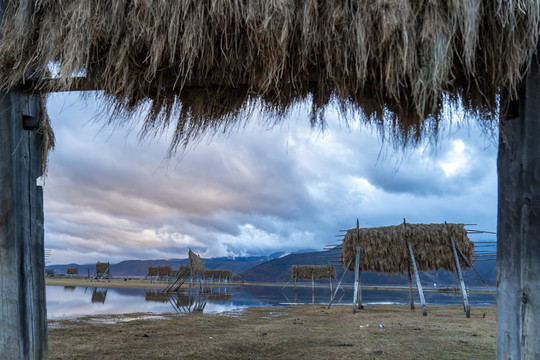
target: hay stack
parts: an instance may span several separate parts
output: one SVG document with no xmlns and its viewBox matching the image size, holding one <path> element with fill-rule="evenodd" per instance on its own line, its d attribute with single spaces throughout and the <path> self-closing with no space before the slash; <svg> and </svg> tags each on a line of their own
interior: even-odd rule
<svg viewBox="0 0 540 360">
<path fill-rule="evenodd" d="M 149 266 L 148 268 L 148 272 L 147 276 L 170 276 L 171 273 L 172 275 L 172 270 L 170 266 Z"/>
<path fill-rule="evenodd" d="M 213 270 L 207 270 L 205 271 L 206 275 L 207 278 L 222 279 L 232 279 L 232 271 L 228 270 L 224 270 L 217 269 Z"/>
<path fill-rule="evenodd" d="M 76 268 L 67 268 L 66 273 L 68 275 L 78 275 L 79 273 L 79 272 L 78 268 L 74 267 Z"/>
<path fill-rule="evenodd" d="M 497 115 L 499 93 L 517 96 L 517 88 L 529 68 L 529 61 L 538 43 L 540 16 L 537 2 L 532 0 L 441 1 L 389 0 L 314 1 L 283 0 L 279 1 L 251 0 L 217 1 L 213 0 L 151 1 L 22 0 L 6 2 L 0 42 L 0 86 L 9 89 L 32 78 L 50 78 L 50 64 L 56 64 L 58 80 L 32 83 L 31 87 L 47 91 L 75 89 L 101 89 L 99 95 L 109 101 L 111 112 L 121 118 L 139 115 L 138 110 L 147 109 L 145 132 L 158 132 L 170 125 L 176 129 L 171 148 L 182 146 L 206 133 L 215 133 L 240 126 L 248 110 L 261 108 L 269 115 L 283 115 L 296 103 L 309 99 L 312 103 L 311 124 L 322 124 L 325 106 L 336 100 L 346 113 L 357 110 L 365 115 L 365 119 L 393 131 L 393 135 L 404 141 L 417 140 L 423 132 L 436 132 L 444 101 L 462 102 L 472 115 Z M 73 78 L 73 74 L 84 74 L 83 80 Z"/>
<path fill-rule="evenodd" d="M 331 265 L 293 265 L 291 269 L 291 278 L 304 279 L 312 279 L 312 273 L 314 279 L 320 279 L 322 278 L 327 279 L 331 277 L 336 278 L 336 270 L 335 266 Z"/>
<path fill-rule="evenodd" d="M 105 263 L 97 262 L 96 265 L 96 275 L 99 276 L 105 274 L 110 274 L 109 263 Z"/>
<path fill-rule="evenodd" d="M 203 277 L 206 275 L 204 262 L 203 261 L 200 257 L 200 256 L 194 253 L 190 250 L 189 251 L 188 255 L 189 263 L 189 267 L 190 273 L 192 277 L 199 276 Z"/>
<path fill-rule="evenodd" d="M 353 261 L 349 270 L 354 271 L 356 248 L 358 244 L 361 248 L 360 270 L 368 271 L 403 274 L 408 268 L 410 263 L 410 257 L 407 244 L 411 245 L 419 271 L 437 270 L 442 269 L 453 271 L 455 262 L 450 240 L 450 235 L 454 239 L 456 247 L 471 261 L 473 261 L 474 251 L 474 243 L 470 241 L 463 224 L 400 224 L 402 225 L 373 228 L 352 229 L 348 230 L 344 238 L 341 260 L 345 268 L 352 257 Z M 465 261 L 460 261 L 460 266 L 464 269 L 469 268 Z"/>
</svg>

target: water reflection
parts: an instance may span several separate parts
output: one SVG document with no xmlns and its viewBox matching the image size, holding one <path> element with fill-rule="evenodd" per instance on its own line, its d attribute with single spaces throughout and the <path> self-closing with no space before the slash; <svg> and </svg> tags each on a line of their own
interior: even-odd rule
<svg viewBox="0 0 540 360">
<path fill-rule="evenodd" d="M 230 311 L 237 311 L 247 307 L 280 306 L 287 304 L 305 304 L 310 303 L 328 305 L 331 295 L 328 288 L 317 288 L 314 293 L 310 287 L 286 288 L 268 286 L 214 287 L 207 291 L 200 291 L 195 288 L 191 289 L 183 289 L 179 292 L 166 294 L 159 290 L 75 287 L 47 286 L 47 312 L 50 319 L 72 317 L 84 315 L 134 313 L 166 313 L 177 312 L 186 313 L 193 312 L 218 313 Z M 407 289 L 362 290 L 363 305 L 392 304 L 409 305 L 409 297 Z M 433 292 L 425 292 L 426 304 L 431 305 L 452 305 L 461 304 L 461 295 Z M 472 306 L 494 305 L 495 301 L 489 294 L 471 293 L 469 299 Z M 334 305 L 352 305 L 352 289 L 340 289 L 334 301 Z M 418 303 L 417 293 L 414 301 Z"/>
<path fill-rule="evenodd" d="M 99 303 L 105 304 L 105 301 L 108 289 L 106 288 L 100 289 L 102 288 L 94 288 L 92 294 L 91 300 L 92 304 Z"/>
</svg>

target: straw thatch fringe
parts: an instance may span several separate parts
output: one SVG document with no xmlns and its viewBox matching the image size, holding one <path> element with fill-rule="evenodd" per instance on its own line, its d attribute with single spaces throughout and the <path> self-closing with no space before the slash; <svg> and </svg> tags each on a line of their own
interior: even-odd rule
<svg viewBox="0 0 540 360">
<path fill-rule="evenodd" d="M 189 268 L 191 276 L 199 276 L 204 277 L 206 273 L 205 270 L 205 266 L 203 261 L 200 257 L 200 256 L 194 253 L 190 250 L 189 250 L 188 254 L 189 264 Z"/>
<path fill-rule="evenodd" d="M 453 271 L 455 263 L 450 241 L 450 235 L 454 239 L 456 248 L 462 251 L 467 258 L 474 259 L 474 243 L 470 241 L 463 224 L 400 224 L 402 225 L 373 228 L 349 229 L 344 237 L 341 260 L 345 268 L 352 257 L 354 259 L 349 270 L 354 271 L 356 248 L 359 244 L 361 251 L 360 270 L 368 271 L 403 274 L 411 265 L 407 244 L 411 245 L 419 271 L 437 270 L 442 269 Z M 459 265 L 465 270 L 469 266 L 462 260 Z"/>
<path fill-rule="evenodd" d="M 147 276 L 158 276 L 156 275 L 165 276 L 171 276 L 173 272 L 170 266 L 149 266 L 148 268 L 148 272 Z"/>
<path fill-rule="evenodd" d="M 230 270 L 221 270 L 217 269 L 215 270 L 211 270 L 207 269 L 205 272 L 207 278 L 222 279 L 232 279 L 232 271 Z"/>
<path fill-rule="evenodd" d="M 310 99 L 312 103 L 311 124 L 322 124 L 326 105 L 335 100 L 346 113 L 353 111 L 365 115 L 365 119 L 392 131 L 394 136 L 405 142 L 417 140 L 423 133 L 437 130 L 444 99 L 461 103 L 474 114 L 493 115 L 498 107 L 499 93 L 517 96 L 517 88 L 527 71 L 538 42 L 540 7 L 535 0 L 429 0 L 353 0 L 349 1 L 283 0 L 197 0 L 169 1 L 5 0 L 5 14 L 0 31 L 0 84 L 5 90 L 22 83 L 43 91 L 69 90 L 81 85 L 76 76 L 83 76 L 89 88 L 98 89 L 118 118 L 125 119 L 141 110 L 147 111 L 144 132 L 158 132 L 171 125 L 176 129 L 170 149 L 183 146 L 205 134 L 229 130 L 239 124 L 239 116 L 259 106 L 269 115 L 283 115 L 297 102 Z M 51 67 L 55 71 L 53 83 L 39 81 L 49 77 Z"/>
<path fill-rule="evenodd" d="M 334 265 L 293 265 L 291 269 L 291 278 L 304 279 L 312 279 L 312 273 L 314 279 L 319 279 L 323 278 L 327 279 L 331 277 L 336 278 L 336 269 Z"/>
<path fill-rule="evenodd" d="M 96 265 L 96 275 L 98 276 L 106 274 L 110 274 L 109 263 L 105 263 L 97 262 Z"/>
<path fill-rule="evenodd" d="M 78 268 L 67 268 L 66 273 L 68 275 L 78 275 L 79 273 L 79 272 Z"/>
</svg>

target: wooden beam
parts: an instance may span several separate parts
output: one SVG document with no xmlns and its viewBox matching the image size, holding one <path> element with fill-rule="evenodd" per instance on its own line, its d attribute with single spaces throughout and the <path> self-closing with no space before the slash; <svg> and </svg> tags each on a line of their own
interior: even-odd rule
<svg viewBox="0 0 540 360">
<path fill-rule="evenodd" d="M 463 275 L 458 256 L 456 249 L 455 243 L 452 236 L 450 236 L 451 244 L 456 264 L 456 270 L 460 286 L 463 303 L 465 313 L 467 318 L 470 318 L 470 309 L 467 292 L 465 287 Z"/>
<path fill-rule="evenodd" d="M 496 295 L 480 275 L 476 269 L 468 259 L 461 251 L 462 250 L 458 249 L 457 250 L 462 257 L 466 262 L 470 268 L 474 271 L 477 276 L 483 283 L 491 295 L 496 299 Z"/>
<path fill-rule="evenodd" d="M 415 310 L 414 300 L 412 286 L 412 282 L 410 264 L 409 267 L 407 271 L 409 283 L 409 290 L 410 304 L 410 308 L 411 310 Z"/>
<path fill-rule="evenodd" d="M 17 91 L 0 94 L 0 325 L 0 359 L 42 359 L 47 350 L 47 334 L 45 293 L 43 215 L 43 199 L 42 188 L 36 185 L 36 180 L 41 174 L 42 167 L 41 156 L 41 137 L 27 121 L 27 129 L 24 128 L 23 117 L 40 118 L 39 109 L 39 96 L 24 94 Z"/>
<path fill-rule="evenodd" d="M 518 92 L 518 100 L 509 102 L 503 93 L 501 100 L 501 118 L 499 122 L 498 183 L 497 268 L 497 359 L 540 359 L 540 155 L 540 68 L 538 54 L 531 59 L 528 77 Z"/>
<path fill-rule="evenodd" d="M 353 260 L 353 258 L 351 258 L 346 268 L 343 273 L 341 278 L 337 285 L 333 295 L 328 306 L 328 310 L 330 308 L 341 285 L 341 283 L 347 272 Z"/>
<path fill-rule="evenodd" d="M 360 253 L 360 249 L 358 245 L 356 249 L 355 270 L 355 279 L 354 283 L 353 300 L 353 313 L 355 313 L 357 309 L 358 305 L 358 296 L 359 276 L 359 269 Z"/>
<path fill-rule="evenodd" d="M 415 276 L 420 299 L 422 307 L 422 310 L 423 316 L 427 316 L 427 312 L 425 302 L 422 285 L 421 284 L 416 263 L 414 256 L 413 251 L 410 245 L 408 245 L 408 247 L 410 254 L 413 267 Z"/>
</svg>

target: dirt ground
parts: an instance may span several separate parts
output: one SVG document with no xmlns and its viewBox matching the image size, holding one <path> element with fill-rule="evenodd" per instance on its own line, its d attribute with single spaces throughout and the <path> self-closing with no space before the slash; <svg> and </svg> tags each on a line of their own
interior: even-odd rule
<svg viewBox="0 0 540 360">
<path fill-rule="evenodd" d="M 107 316 L 93 316 L 72 320 L 49 321 L 49 353 L 46 359 L 270 359 L 485 359 L 495 358 L 495 307 L 472 307 L 470 320 L 466 318 L 462 306 L 428 306 L 428 316 L 423 318 L 421 310 L 411 311 L 408 306 L 369 306 L 362 312 L 353 314 L 350 306 L 335 306 L 329 309 L 320 305 L 303 305 L 278 308 L 251 308 L 239 313 L 207 314 L 200 313 L 186 314 L 166 314 L 161 317 L 147 314 L 138 314 Z"/>
</svg>

